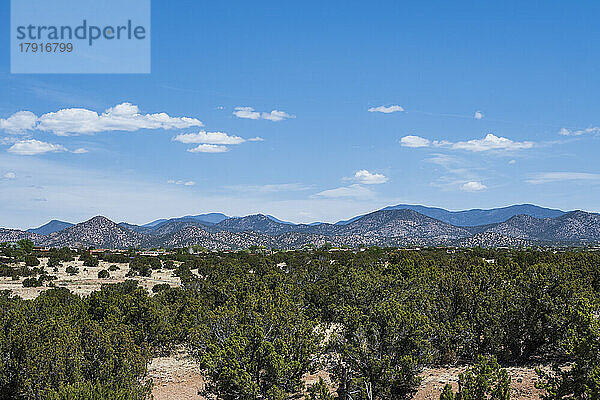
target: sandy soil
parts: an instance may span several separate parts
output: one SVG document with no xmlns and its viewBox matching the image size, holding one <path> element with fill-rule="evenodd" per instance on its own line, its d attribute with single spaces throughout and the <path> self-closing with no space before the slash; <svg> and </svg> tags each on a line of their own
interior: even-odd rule
<svg viewBox="0 0 600 400">
<path fill-rule="evenodd" d="M 154 384 L 153 395 L 155 400 L 173 400 L 196 399 L 205 399 L 197 393 L 203 389 L 204 384 L 204 380 L 201 374 L 201 370 L 195 361 L 183 351 L 179 351 L 171 357 L 162 357 L 154 358 L 148 368 L 149 376 L 153 380 Z"/>
<path fill-rule="evenodd" d="M 98 267 L 84 267 L 82 261 L 76 261 L 65 263 L 54 273 L 53 268 L 47 267 L 48 258 L 39 258 L 40 262 L 40 267 L 45 265 L 47 274 L 57 276 L 57 280 L 52 281 L 55 286 L 60 287 L 66 287 L 75 293 L 82 295 L 89 295 L 92 291 L 99 290 L 102 284 L 107 283 L 115 283 L 122 282 L 128 279 L 136 279 L 140 285 L 150 291 L 154 285 L 164 283 L 174 286 L 180 285 L 180 279 L 173 275 L 173 271 L 165 269 L 152 271 L 151 277 L 143 277 L 137 276 L 133 278 L 128 278 L 125 276 L 129 270 L 128 264 L 118 264 L 101 261 Z M 0 277 L 0 290 L 10 290 L 15 294 L 25 299 L 31 299 L 36 297 L 43 291 L 48 289 L 49 282 L 44 282 L 44 287 L 30 288 L 25 288 L 22 284 L 24 277 L 17 280 L 13 280 L 9 277 Z M 111 265 L 117 265 L 119 270 L 109 272 L 111 276 L 107 279 L 98 279 L 98 272 L 104 269 L 108 270 Z M 80 269 L 77 275 L 70 275 L 66 273 L 66 269 L 69 265 Z"/>
</svg>

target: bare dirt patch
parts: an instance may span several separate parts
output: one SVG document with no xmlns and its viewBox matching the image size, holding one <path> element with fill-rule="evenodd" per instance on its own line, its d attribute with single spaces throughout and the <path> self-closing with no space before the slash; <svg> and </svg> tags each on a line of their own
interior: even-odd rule
<svg viewBox="0 0 600 400">
<path fill-rule="evenodd" d="M 173 400 L 196 399 L 205 399 L 197 393 L 203 389 L 205 382 L 198 364 L 184 351 L 180 350 L 170 357 L 160 357 L 154 358 L 148 368 L 149 377 L 153 380 L 154 384 L 153 395 L 155 400 Z"/>
<path fill-rule="evenodd" d="M 458 384 L 459 374 L 465 372 L 466 367 L 452 367 L 448 368 L 426 368 L 420 375 L 423 379 L 420 388 L 413 398 L 415 400 L 439 400 L 440 393 L 445 385 L 449 383 L 453 386 L 454 390 L 458 390 Z M 534 386 L 538 379 L 534 367 L 508 367 L 507 370 L 511 379 L 511 399 L 520 400 L 539 399 L 543 391 L 536 389 Z"/>
<path fill-rule="evenodd" d="M 197 393 L 202 389 L 205 381 L 196 362 L 183 352 L 180 352 L 174 356 L 157 358 L 153 360 L 149 368 L 149 374 L 155 384 L 153 395 L 156 400 L 164 400 L 171 399 L 175 400 L 192 399 L 205 400 L 205 398 Z M 450 367 L 446 368 L 427 368 L 419 375 L 423 377 L 422 383 L 412 400 L 438 400 L 444 384 L 450 383 L 456 391 L 458 387 L 458 376 L 465 371 L 467 367 Z M 534 387 L 537 377 L 534 367 L 510 367 L 506 368 L 511 378 L 511 399 L 518 400 L 526 400 L 539 399 L 542 392 Z M 303 378 L 306 387 L 318 381 L 321 376 L 330 388 L 334 387 L 329 375 L 326 371 L 319 371 L 313 374 L 306 374 Z"/>
</svg>

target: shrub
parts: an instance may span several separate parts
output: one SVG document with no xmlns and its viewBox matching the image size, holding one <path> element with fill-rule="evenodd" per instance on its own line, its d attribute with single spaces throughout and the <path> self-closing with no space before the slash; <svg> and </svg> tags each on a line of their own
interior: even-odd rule
<svg viewBox="0 0 600 400">
<path fill-rule="evenodd" d="M 322 377 L 319 377 L 319 381 L 315 383 L 308 388 L 308 400 L 333 400 L 334 398 Z"/>
<path fill-rule="evenodd" d="M 113 272 L 121 269 L 116 265 L 111 265 L 108 269 L 108 271 Z"/>
<path fill-rule="evenodd" d="M 135 275 L 150 277 L 152 272 L 152 268 L 149 260 L 145 257 L 137 257 L 128 264 L 130 269 L 127 276 L 137 276 Z"/>
<path fill-rule="evenodd" d="M 51 256 L 48 261 L 47 267 L 56 267 L 61 266 L 61 260 L 56 256 Z"/>
<path fill-rule="evenodd" d="M 36 257 L 32 255 L 27 255 L 24 260 L 26 265 L 31 267 L 40 265 L 40 262 L 37 257 Z"/>
<path fill-rule="evenodd" d="M 597 399 L 600 392 L 600 321 L 596 310 L 585 301 L 581 301 L 572 308 L 572 322 L 568 337 L 563 344 L 565 352 L 572 360 L 570 368 L 560 368 L 559 364 L 554 365 L 551 372 L 536 370 L 541 379 L 536 387 L 547 392 L 541 397 L 545 400 L 580 399 Z"/>
<path fill-rule="evenodd" d="M 459 390 L 455 395 L 452 391 L 451 385 L 447 384 L 444 388 L 440 396 L 440 400 L 477 400 L 481 399 L 500 400 L 510 400 L 510 378 L 506 370 L 501 368 L 494 356 L 485 357 L 479 355 L 475 364 L 464 373 L 459 375 Z"/>
<path fill-rule="evenodd" d="M 108 271 L 106 270 L 102 270 L 98 272 L 98 278 L 101 279 L 106 279 L 110 277 L 110 275 Z"/>
<path fill-rule="evenodd" d="M 68 273 L 70 275 L 75 275 L 79 273 L 79 268 L 72 266 L 68 266 L 66 269 L 66 273 Z"/>
<path fill-rule="evenodd" d="M 99 262 L 97 258 L 90 255 L 82 255 L 80 259 L 83 260 L 83 265 L 87 267 L 97 267 L 99 264 Z"/>
<path fill-rule="evenodd" d="M 158 293 L 162 291 L 170 289 L 170 285 L 165 283 L 161 284 L 158 284 L 152 287 L 152 291 L 155 293 Z"/>
<path fill-rule="evenodd" d="M 23 282 L 23 287 L 38 287 L 42 285 L 42 282 L 35 278 L 25 278 Z"/>
</svg>

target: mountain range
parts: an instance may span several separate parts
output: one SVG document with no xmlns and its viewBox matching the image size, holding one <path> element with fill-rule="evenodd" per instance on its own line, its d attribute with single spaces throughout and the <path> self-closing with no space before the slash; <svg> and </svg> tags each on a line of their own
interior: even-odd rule
<svg viewBox="0 0 600 400">
<path fill-rule="evenodd" d="M 199 245 L 209 249 L 241 249 L 256 245 L 277 248 L 293 249 L 310 244 L 319 246 L 329 242 L 335 246 L 405 246 L 420 245 L 483 246 L 487 247 L 541 245 L 584 245 L 600 243 L 600 215 L 581 211 L 566 212 L 527 204 L 487 210 L 448 211 L 443 209 L 412 205 L 402 205 L 392 206 L 347 220 L 334 223 L 295 224 L 282 221 L 269 215 L 258 214 L 241 217 L 231 217 L 218 213 L 204 214 L 167 219 L 159 219 L 144 225 L 135 225 L 124 222 L 117 224 L 104 217 L 99 216 L 75 225 L 54 220 L 38 228 L 23 231 L 0 228 L 0 242 L 11 242 L 25 238 L 33 240 L 37 245 L 50 247 L 69 246 L 92 246 L 100 248 L 155 247 L 186 247 L 192 245 Z"/>
</svg>

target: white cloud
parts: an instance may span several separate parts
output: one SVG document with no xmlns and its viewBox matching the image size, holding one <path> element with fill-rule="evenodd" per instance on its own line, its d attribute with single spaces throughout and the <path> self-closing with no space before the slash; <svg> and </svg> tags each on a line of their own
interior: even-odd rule
<svg viewBox="0 0 600 400">
<path fill-rule="evenodd" d="M 170 117 L 167 113 L 140 114 L 138 106 L 125 102 L 108 109 L 100 115 L 94 111 L 82 108 L 70 108 L 44 114 L 39 118 L 35 130 L 48 131 L 60 136 L 66 136 L 72 134 L 92 134 L 107 131 L 136 131 L 140 129 L 179 129 L 204 125 L 198 119 L 186 117 Z"/>
<path fill-rule="evenodd" d="M 423 138 L 419 136 L 412 135 L 408 135 L 401 138 L 400 141 L 401 145 L 405 147 L 417 148 L 422 147 L 429 147 L 431 144 L 430 140 Z"/>
<path fill-rule="evenodd" d="M 548 172 L 535 174 L 526 182 L 533 184 L 541 184 L 554 182 L 571 181 L 575 181 L 600 182 L 600 174 L 591 173 L 573 172 Z"/>
<path fill-rule="evenodd" d="M 512 159 L 507 163 L 511 165 L 516 164 L 516 160 L 514 159 Z"/>
<path fill-rule="evenodd" d="M 57 144 L 53 144 L 33 139 L 16 142 L 8 150 L 8 152 L 19 155 L 34 155 L 46 153 L 51 152 L 57 152 L 68 151 L 64 146 Z"/>
<path fill-rule="evenodd" d="M 196 147 L 187 150 L 188 152 L 195 153 L 220 153 L 227 152 L 228 148 L 225 146 L 210 144 L 201 144 Z"/>
<path fill-rule="evenodd" d="M 560 135 L 567 136 L 578 136 L 586 134 L 595 133 L 600 133 L 600 127 L 591 127 L 581 130 L 570 130 L 566 128 L 561 128 L 559 132 Z"/>
<path fill-rule="evenodd" d="M 474 114 L 474 119 L 479 120 L 483 119 L 484 116 L 482 112 L 478 111 L 477 110 Z"/>
<path fill-rule="evenodd" d="M 183 143 L 190 144 L 196 144 L 200 143 L 209 144 L 215 144 L 228 145 L 244 143 L 247 140 L 238 136 L 231 136 L 223 132 L 211 132 L 201 131 L 197 133 L 181 134 L 177 135 L 173 140 Z"/>
<path fill-rule="evenodd" d="M 195 182 L 193 181 L 175 180 L 171 179 L 166 182 L 170 184 L 171 184 L 187 186 L 191 186 L 195 185 Z"/>
<path fill-rule="evenodd" d="M 402 112 L 404 111 L 403 107 L 402 107 L 398 105 L 393 105 L 389 106 L 384 106 L 372 107 L 367 110 L 370 112 L 391 113 L 398 112 Z"/>
<path fill-rule="evenodd" d="M 270 112 L 261 112 L 255 111 L 253 107 L 235 107 L 235 111 L 233 113 L 237 118 L 251 119 L 255 120 L 262 119 L 268 120 L 276 122 L 286 119 L 295 118 L 295 116 L 279 110 L 273 110 Z"/>
<path fill-rule="evenodd" d="M 471 192 L 481 191 L 487 189 L 487 186 L 481 183 L 482 182 L 473 181 L 469 181 L 471 182 L 467 182 L 462 185 L 461 185 L 460 189 L 464 191 Z"/>
<path fill-rule="evenodd" d="M 3 175 L 3 177 L 4 179 L 11 180 L 16 178 L 16 173 L 12 172 L 8 172 Z"/>
<path fill-rule="evenodd" d="M 18 134 L 25 133 L 30 130 L 34 129 L 37 122 L 37 116 L 33 113 L 29 111 L 20 111 L 15 113 L 6 119 L 0 119 L 0 129 L 12 134 Z"/>
<path fill-rule="evenodd" d="M 465 150 L 474 152 L 493 151 L 511 151 L 529 149 L 535 146 L 535 143 L 528 141 L 519 142 L 506 138 L 496 136 L 490 133 L 481 139 L 474 139 L 467 141 L 459 142 L 439 141 L 435 140 L 433 141 L 417 136 L 404 136 L 400 141 L 403 146 L 408 147 L 446 147 L 457 150 Z"/>
<path fill-rule="evenodd" d="M 265 140 L 261 137 L 253 137 L 255 138 L 251 138 L 247 139 L 247 141 L 254 142 L 264 141 Z"/>
<path fill-rule="evenodd" d="M 364 169 L 356 172 L 353 178 L 356 182 L 363 184 L 369 185 L 376 184 L 382 184 L 387 182 L 388 178 L 382 174 L 374 173 L 370 173 L 368 170 Z"/>
<path fill-rule="evenodd" d="M 495 150 L 517 150 L 528 149 L 534 147 L 534 143 L 529 141 L 519 142 L 513 141 L 507 138 L 496 136 L 490 133 L 486 135 L 483 139 L 475 139 L 464 142 L 456 142 L 450 146 L 454 149 L 459 149 L 477 152 Z"/>
<path fill-rule="evenodd" d="M 77 154 L 83 154 L 88 153 L 88 150 L 84 148 L 80 148 L 73 150 L 72 153 Z"/>
<path fill-rule="evenodd" d="M 360 198 L 369 197 L 373 196 L 373 192 L 369 189 L 365 187 L 358 184 L 354 184 L 349 186 L 326 190 L 320 192 L 314 195 L 315 197 L 332 198 Z"/>
</svg>

